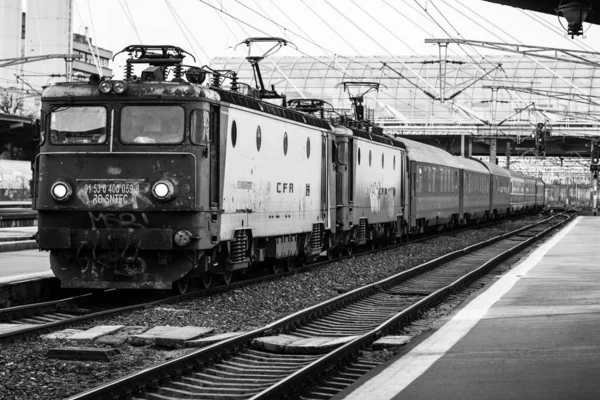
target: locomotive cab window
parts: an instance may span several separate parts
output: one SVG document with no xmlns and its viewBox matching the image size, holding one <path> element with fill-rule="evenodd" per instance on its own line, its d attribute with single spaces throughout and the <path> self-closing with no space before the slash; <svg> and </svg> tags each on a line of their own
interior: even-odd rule
<svg viewBox="0 0 600 400">
<path fill-rule="evenodd" d="M 210 141 L 210 113 L 205 110 L 193 110 L 191 114 L 190 123 L 190 138 L 192 143 L 202 145 L 208 145 Z M 232 143 L 235 148 L 235 141 L 233 138 L 233 131 L 232 134 Z"/>
<path fill-rule="evenodd" d="M 50 140 L 52 144 L 102 144 L 106 142 L 107 134 L 107 112 L 106 108 L 99 106 L 85 106 L 81 107 L 60 107 L 53 110 L 50 116 Z"/>
<path fill-rule="evenodd" d="M 130 144 L 178 144 L 183 142 L 184 134 L 184 109 L 179 106 L 161 106 L 148 105 L 146 106 L 124 106 L 121 112 L 120 136 L 123 143 Z"/>
</svg>

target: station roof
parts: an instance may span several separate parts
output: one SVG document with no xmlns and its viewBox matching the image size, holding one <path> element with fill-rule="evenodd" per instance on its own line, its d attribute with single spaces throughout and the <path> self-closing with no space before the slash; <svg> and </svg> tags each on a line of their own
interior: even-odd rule
<svg viewBox="0 0 600 400">
<path fill-rule="evenodd" d="M 439 56 L 393 56 L 311 57 L 273 57 L 260 65 L 266 88 L 274 85 L 277 90 L 286 94 L 288 99 L 305 97 L 321 99 L 331 103 L 336 110 L 351 114 L 351 103 L 339 82 L 353 80 L 369 81 L 381 84 L 379 92 L 371 92 L 365 96 L 366 106 L 373 110 L 375 122 L 384 125 L 391 123 L 416 124 L 488 125 L 505 120 L 504 126 L 521 124 L 530 132 L 537 122 L 549 122 L 554 125 L 579 124 L 594 128 L 590 135 L 596 136 L 600 118 L 600 69 L 593 65 L 579 64 L 560 59 L 552 60 L 516 55 L 466 56 L 448 54 L 445 74 L 440 75 Z M 253 78 L 252 68 L 244 58 L 213 58 L 211 66 L 216 69 L 231 69 L 239 72 L 241 82 L 250 82 Z M 497 102 L 492 102 L 493 88 L 497 88 Z M 431 99 L 443 95 L 445 101 Z"/>
<path fill-rule="evenodd" d="M 560 0 L 551 1 L 545 0 L 484 0 L 486 1 L 499 4 L 543 13 L 552 15 L 556 15 L 556 9 L 560 4 Z M 600 24 L 600 15 L 598 12 L 600 9 L 600 0 L 590 0 L 589 2 L 595 12 L 589 13 L 586 21 L 593 24 Z M 567 4 L 567 1 L 563 2 Z"/>
</svg>

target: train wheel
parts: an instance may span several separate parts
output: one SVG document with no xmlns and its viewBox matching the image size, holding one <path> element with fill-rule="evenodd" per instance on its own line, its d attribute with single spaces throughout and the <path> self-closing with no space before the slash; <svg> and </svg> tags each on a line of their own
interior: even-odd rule
<svg viewBox="0 0 600 400">
<path fill-rule="evenodd" d="M 182 295 L 186 293 L 188 289 L 189 283 L 189 279 L 184 278 L 177 281 L 173 284 L 173 291 L 177 294 Z"/>
<path fill-rule="evenodd" d="M 213 275 L 211 274 L 207 274 L 202 277 L 202 284 L 205 289 L 208 289 L 211 285 L 213 277 Z"/>
<path fill-rule="evenodd" d="M 227 271 L 222 275 L 225 285 L 229 285 L 232 281 L 233 276 L 233 272 L 231 271 Z"/>
<path fill-rule="evenodd" d="M 277 260 L 272 263 L 270 268 L 272 273 L 276 275 L 281 273 L 283 269 L 282 266 L 282 262 L 278 260 Z"/>
<path fill-rule="evenodd" d="M 284 261 L 285 270 L 286 272 L 290 272 L 294 269 L 295 263 L 296 262 L 292 259 L 288 259 Z"/>
</svg>

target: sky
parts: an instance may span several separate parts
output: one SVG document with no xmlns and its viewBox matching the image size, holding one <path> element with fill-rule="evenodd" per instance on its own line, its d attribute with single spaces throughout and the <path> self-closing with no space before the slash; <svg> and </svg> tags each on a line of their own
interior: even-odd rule
<svg viewBox="0 0 600 400">
<path fill-rule="evenodd" d="M 389 55 L 438 54 L 438 45 L 425 43 L 426 38 L 455 38 L 524 44 L 595 51 L 594 45 L 600 41 L 600 29 L 592 25 L 583 38 L 572 40 L 561 27 L 557 16 L 549 16 L 477 0 L 195 0 L 74 0 L 74 32 L 85 33 L 85 27 L 96 45 L 116 52 L 131 44 L 172 44 L 183 48 L 196 56 L 197 65 L 208 64 L 212 57 L 242 57 L 248 55 L 246 46 L 235 46 L 247 37 L 268 36 L 282 37 L 294 44 L 282 49 L 276 56 Z M 487 49 L 460 48 L 453 46 L 449 52 L 491 54 Z M 117 58 L 114 68 L 121 64 L 123 58 Z"/>
</svg>

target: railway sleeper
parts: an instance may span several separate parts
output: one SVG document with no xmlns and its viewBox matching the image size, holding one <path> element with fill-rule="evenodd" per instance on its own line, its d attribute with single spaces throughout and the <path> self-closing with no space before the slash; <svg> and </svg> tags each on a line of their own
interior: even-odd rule
<svg viewBox="0 0 600 400">
<path fill-rule="evenodd" d="M 264 383 L 273 382 L 277 380 L 271 377 L 267 377 L 262 375 L 248 378 L 243 378 L 236 375 L 229 376 L 223 377 L 217 376 L 213 374 L 199 373 L 194 373 L 188 378 L 211 382 L 219 384 L 222 383 L 228 384 L 237 382 L 244 383 L 259 383 L 266 382 Z"/>
<path fill-rule="evenodd" d="M 331 395 L 327 393 L 323 393 L 316 391 L 312 391 L 308 393 L 309 397 L 303 397 L 300 399 L 305 400 L 303 399 L 312 400 L 327 400 L 331 398 Z"/>
<path fill-rule="evenodd" d="M 287 373 L 279 370 L 273 370 L 267 373 L 267 371 L 260 371 L 261 373 L 256 373 L 256 371 L 250 371 L 238 370 L 228 371 L 211 368 L 204 370 L 206 374 L 207 373 L 213 374 L 215 377 L 232 378 L 236 378 L 249 379 L 258 378 L 263 379 L 266 377 L 276 378 L 277 377 L 284 377 L 288 375 Z"/>
<path fill-rule="evenodd" d="M 275 362 L 264 360 L 260 361 L 251 359 L 241 358 L 236 357 L 234 359 L 224 362 L 229 363 L 234 363 L 237 365 L 244 365 L 260 367 L 267 367 L 265 366 L 274 367 L 281 367 L 283 368 L 294 367 L 298 365 L 298 362 L 290 361 L 281 361 Z"/>
<path fill-rule="evenodd" d="M 288 369 L 266 368 L 254 367 L 251 369 L 244 365 L 228 365 L 220 363 L 213 366 L 213 369 L 220 371 L 231 373 L 240 374 L 241 377 L 247 374 L 260 375 L 275 375 L 284 373 L 288 371 Z"/>
<path fill-rule="evenodd" d="M 372 326 L 378 321 L 362 321 L 354 323 L 350 320 L 342 321 L 332 321 L 328 320 L 321 323 L 312 323 L 308 325 L 310 327 L 327 329 L 338 328 L 342 329 L 346 329 L 347 325 L 352 324 L 353 328 L 358 329 L 362 329 L 367 328 Z"/>
<path fill-rule="evenodd" d="M 182 377 L 181 382 L 196 386 L 207 387 L 211 387 L 215 386 L 222 387 L 236 387 L 242 385 L 252 387 L 268 387 L 275 380 L 266 380 L 259 382 L 252 380 L 242 381 L 238 379 L 234 382 L 227 382 L 219 381 L 219 382 L 203 380 L 187 377 Z"/>
<path fill-rule="evenodd" d="M 227 394 L 217 395 L 215 394 L 205 395 L 194 393 L 186 397 L 191 398 L 198 400 L 218 400 L 216 399 L 223 400 L 229 400 L 246 399 L 249 397 L 246 395 L 235 395 Z M 149 393 L 145 396 L 147 400 L 175 400 L 182 397 L 173 398 L 175 397 L 164 395 L 158 393 Z"/>
<path fill-rule="evenodd" d="M 253 349 L 249 349 L 239 356 L 255 356 L 260 357 L 264 359 L 273 360 L 287 361 L 292 360 L 304 360 L 308 363 L 320 358 L 319 356 L 309 355 L 300 355 L 298 354 L 282 356 L 282 355 L 275 353 L 268 353 Z"/>
<path fill-rule="evenodd" d="M 279 365 L 271 364 L 255 364 L 241 363 L 230 361 L 224 361 L 220 364 L 215 366 L 215 368 L 221 367 L 225 369 L 229 368 L 250 369 L 253 371 L 262 371 L 283 370 L 281 371 L 296 370 L 302 366 L 298 364 Z"/>
<path fill-rule="evenodd" d="M 235 387 L 208 387 L 178 382 L 172 382 L 157 391 L 157 393 L 168 394 L 172 391 L 177 394 L 182 392 L 187 394 L 188 393 L 194 397 L 198 394 L 206 395 L 213 394 L 235 394 L 237 395 L 242 394 L 251 395 L 260 392 L 262 388 L 268 387 L 268 384 L 261 387 L 250 387 L 247 385 L 238 385 Z"/>
</svg>

